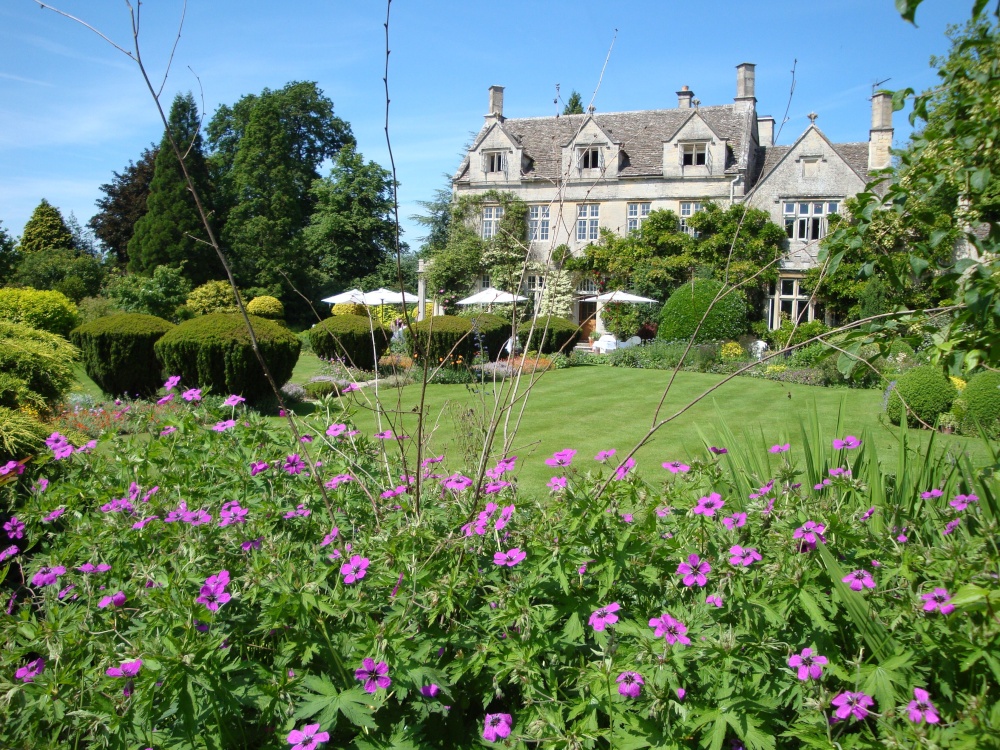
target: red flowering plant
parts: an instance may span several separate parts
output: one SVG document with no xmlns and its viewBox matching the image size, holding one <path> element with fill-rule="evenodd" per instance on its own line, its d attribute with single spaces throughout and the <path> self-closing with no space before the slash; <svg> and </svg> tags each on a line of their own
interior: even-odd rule
<svg viewBox="0 0 1000 750">
<path fill-rule="evenodd" d="M 714 446 L 662 458 L 667 471 L 605 450 L 595 458 L 560 444 L 528 457 L 502 456 L 482 477 L 441 455 L 413 465 L 414 442 L 359 434 L 347 421 L 304 422 L 300 441 L 230 398 L 184 402 L 148 435 L 108 438 L 91 451 L 67 451 L 61 436 L 0 491 L 0 640 L 0 747 L 363 747 L 588 746 L 749 747 L 990 746 L 1000 720 L 997 480 L 973 467 L 903 446 L 894 476 L 884 474 L 868 436 L 824 436 L 815 424 L 779 453 L 739 441 L 721 427 Z M 518 487 L 518 470 L 528 461 L 550 464 L 554 489 Z M 328 506 L 302 456 L 308 448 L 328 494 Z"/>
</svg>

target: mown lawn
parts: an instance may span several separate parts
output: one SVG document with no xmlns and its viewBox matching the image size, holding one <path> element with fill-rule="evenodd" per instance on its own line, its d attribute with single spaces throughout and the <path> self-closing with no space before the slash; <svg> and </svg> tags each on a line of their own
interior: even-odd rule
<svg viewBox="0 0 1000 750">
<path fill-rule="evenodd" d="M 814 411 L 828 439 L 849 434 L 870 436 L 875 442 L 889 472 L 894 470 L 898 449 L 898 428 L 881 425 L 882 392 L 792 385 L 743 377 L 734 379 L 663 428 L 637 454 L 638 469 L 650 480 L 666 474 L 659 464 L 705 454 L 704 441 L 724 446 L 719 425 L 724 422 L 739 438 L 760 446 L 761 451 L 776 443 L 802 444 L 801 425 Z M 576 466 L 597 467 L 591 458 L 599 451 L 615 447 L 622 455 L 645 435 L 670 373 L 666 372 L 593 366 L 566 369 L 545 374 L 532 391 L 510 452 L 525 458 L 519 479 L 530 487 L 542 487 L 556 472 L 542 461 L 557 449 L 574 448 L 579 451 Z M 470 409 L 474 415 L 494 406 L 493 386 L 483 389 L 457 385 L 432 385 L 426 390 L 425 409 L 431 433 L 427 449 L 433 454 L 453 453 L 470 441 Z M 660 417 L 673 414 L 723 378 L 717 375 L 683 372 L 678 375 Z M 406 435 L 416 430 L 420 387 L 410 386 L 399 391 L 387 391 L 381 399 L 389 418 L 400 422 Z M 353 396 L 353 418 L 360 429 L 370 434 L 387 426 L 385 416 L 380 424 L 362 394 Z M 977 461 L 985 458 L 986 451 L 978 440 L 937 434 L 937 447 L 969 452 Z M 910 443 L 924 445 L 931 435 L 928 431 L 909 430 Z M 374 396 L 370 388 L 363 395 Z M 509 424 L 516 425 L 516 413 Z"/>
</svg>

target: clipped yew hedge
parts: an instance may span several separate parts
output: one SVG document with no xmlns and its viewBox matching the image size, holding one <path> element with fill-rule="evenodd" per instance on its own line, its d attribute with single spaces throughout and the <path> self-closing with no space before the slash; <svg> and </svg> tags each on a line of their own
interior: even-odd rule
<svg viewBox="0 0 1000 750">
<path fill-rule="evenodd" d="M 473 331 L 474 349 L 482 353 L 492 361 L 496 361 L 501 355 L 501 351 L 512 335 L 512 327 L 511 320 L 491 313 L 483 313 L 466 316 L 473 324 Z M 506 356 L 511 352 L 504 352 Z"/>
<path fill-rule="evenodd" d="M 71 340 L 80 350 L 83 363 L 88 376 L 107 394 L 114 396 L 126 395 L 145 397 L 155 393 L 162 383 L 162 365 L 155 352 L 154 345 L 161 337 L 175 327 L 172 323 L 155 316 L 136 313 L 126 313 L 99 318 L 78 327 L 71 332 Z"/>
<path fill-rule="evenodd" d="M 722 283 L 713 279 L 697 279 L 679 287 L 664 304 L 657 333 L 658 338 L 668 341 L 685 341 L 690 339 L 697 329 L 696 343 L 736 339 L 748 330 L 747 301 L 742 291 L 731 291 L 712 306 L 712 302 L 723 287 Z M 711 310 L 700 327 L 698 327 L 711 305 Z"/>
<path fill-rule="evenodd" d="M 471 319 L 455 316 L 444 315 L 431 317 L 411 324 L 412 332 L 408 329 L 403 329 L 408 351 L 412 355 L 417 356 L 418 364 L 421 358 L 433 365 L 449 358 L 456 359 L 461 356 L 467 363 L 473 359 L 476 347 L 473 332 L 473 323 Z"/>
<path fill-rule="evenodd" d="M 371 371 L 375 369 L 375 364 L 388 348 L 390 339 L 390 331 L 368 316 L 343 314 L 328 318 L 315 326 L 308 332 L 312 347 L 317 356 L 324 359 L 340 359 L 349 365 L 364 370 Z"/>
<path fill-rule="evenodd" d="M 252 403 L 259 402 L 272 395 L 271 388 L 252 348 L 248 331 L 241 315 L 232 313 L 211 313 L 187 321 L 175 327 L 156 342 L 154 349 L 168 375 L 180 375 L 184 386 L 206 388 L 219 395 L 239 394 Z M 297 337 L 283 326 L 260 317 L 250 316 L 261 352 L 279 387 L 289 379 L 297 361 L 301 346 Z"/>
<path fill-rule="evenodd" d="M 536 351 L 543 354 L 559 352 L 566 354 L 572 350 L 579 336 L 579 326 L 566 318 L 554 316 L 540 316 L 534 320 L 534 331 L 530 321 L 522 324 L 519 331 L 519 337 L 526 351 Z"/>
<path fill-rule="evenodd" d="M 886 406 L 886 413 L 891 422 L 898 425 L 903 418 L 903 399 L 919 420 L 933 426 L 939 416 L 949 409 L 957 395 L 957 389 L 938 367 L 926 365 L 910 370 L 900 377 L 891 391 Z M 912 415 L 907 414 L 907 422 L 912 426 L 918 425 Z"/>
</svg>

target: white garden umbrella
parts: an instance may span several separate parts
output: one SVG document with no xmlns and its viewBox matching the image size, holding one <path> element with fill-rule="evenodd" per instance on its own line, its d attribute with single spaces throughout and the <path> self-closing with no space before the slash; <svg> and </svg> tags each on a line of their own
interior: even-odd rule
<svg viewBox="0 0 1000 750">
<path fill-rule="evenodd" d="M 608 292 L 600 295 L 583 298 L 583 301 L 591 301 L 609 303 L 654 303 L 658 300 L 643 297 L 619 290 L 618 291 Z"/>
<path fill-rule="evenodd" d="M 527 298 L 515 295 L 489 287 L 476 294 L 456 302 L 457 305 L 477 305 L 506 304 L 527 301 Z"/>
<path fill-rule="evenodd" d="M 373 291 L 364 293 L 365 305 L 374 306 L 389 304 L 400 304 L 413 303 L 417 301 L 416 296 L 411 293 L 393 291 L 385 288 L 380 288 Z"/>
<path fill-rule="evenodd" d="M 321 300 L 322 302 L 332 304 L 341 304 L 345 303 L 364 304 L 363 292 L 357 289 L 352 289 L 347 291 Z"/>
</svg>

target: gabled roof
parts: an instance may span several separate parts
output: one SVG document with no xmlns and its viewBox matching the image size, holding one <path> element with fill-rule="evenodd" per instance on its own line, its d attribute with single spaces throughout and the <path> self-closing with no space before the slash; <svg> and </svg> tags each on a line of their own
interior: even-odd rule
<svg viewBox="0 0 1000 750">
<path fill-rule="evenodd" d="M 873 179 L 868 170 L 869 142 L 837 143 L 831 142 L 819 128 L 811 124 L 791 146 L 777 146 L 757 147 L 757 173 L 751 176 L 749 183 L 752 187 L 750 192 L 756 189 L 759 184 L 764 181 L 805 138 L 813 129 L 831 148 L 857 175 L 865 183 Z"/>
<path fill-rule="evenodd" d="M 562 147 L 573 140 L 590 118 L 615 142 L 619 142 L 629 158 L 619 172 L 622 177 L 663 175 L 663 143 L 670 140 L 696 112 L 719 138 L 727 141 L 729 146 L 725 168 L 726 173 L 733 173 L 746 168 L 751 138 L 752 109 L 741 103 L 692 109 L 683 108 L 612 113 L 600 113 L 551 117 L 507 119 L 503 121 L 504 132 L 517 140 L 533 162 L 524 176 L 558 181 L 562 167 Z M 460 180 L 468 175 L 467 157 L 453 179 Z M 485 124 L 474 142 L 479 143 L 489 126 Z"/>
</svg>

